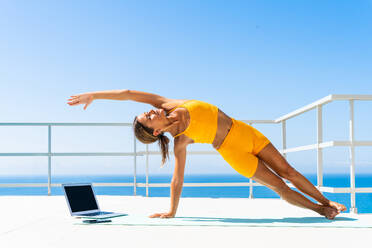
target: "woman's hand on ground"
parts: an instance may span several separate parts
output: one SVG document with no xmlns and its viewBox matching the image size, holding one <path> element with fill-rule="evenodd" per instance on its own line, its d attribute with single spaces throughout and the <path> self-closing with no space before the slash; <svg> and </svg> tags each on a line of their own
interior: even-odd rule
<svg viewBox="0 0 372 248">
<path fill-rule="evenodd" d="M 176 215 L 174 213 L 168 212 L 166 213 L 156 213 L 152 215 L 148 216 L 151 218 L 172 218 Z"/>
<path fill-rule="evenodd" d="M 81 104 L 85 104 L 84 109 L 85 110 L 91 104 L 94 99 L 93 94 L 91 93 L 82 93 L 84 94 L 74 95 L 70 97 L 72 98 L 68 99 L 68 104 L 71 106 L 73 106 Z"/>
</svg>

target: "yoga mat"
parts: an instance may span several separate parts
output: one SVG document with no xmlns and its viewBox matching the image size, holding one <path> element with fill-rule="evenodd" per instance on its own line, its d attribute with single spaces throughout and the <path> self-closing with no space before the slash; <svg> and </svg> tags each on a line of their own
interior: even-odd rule
<svg viewBox="0 0 372 248">
<path fill-rule="evenodd" d="M 168 219 L 150 218 L 146 216 L 140 216 L 130 215 L 121 217 L 113 218 L 112 222 L 104 223 L 96 223 L 92 224 L 88 223 L 82 223 L 83 218 L 74 224 L 80 225 L 111 225 L 134 226 L 226 226 L 259 227 L 305 227 L 328 228 L 372 228 L 372 216 L 366 217 L 360 217 L 356 215 L 349 215 L 346 214 L 342 216 L 338 216 L 333 220 L 329 220 L 323 217 L 294 217 L 272 218 L 230 218 L 208 217 L 177 217 Z"/>
</svg>

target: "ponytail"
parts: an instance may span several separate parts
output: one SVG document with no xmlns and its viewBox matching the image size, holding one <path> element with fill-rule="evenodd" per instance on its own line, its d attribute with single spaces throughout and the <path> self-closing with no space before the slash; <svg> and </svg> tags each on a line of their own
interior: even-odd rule
<svg viewBox="0 0 372 248">
<path fill-rule="evenodd" d="M 143 143 L 146 144 L 154 143 L 154 142 L 158 141 L 159 146 L 161 150 L 162 158 L 162 163 L 161 167 L 163 167 L 167 159 L 169 159 L 169 138 L 162 133 L 157 136 L 153 136 L 153 129 L 150 128 L 145 126 L 137 120 L 137 116 L 134 120 L 133 125 L 134 133 L 137 139 Z"/>
<path fill-rule="evenodd" d="M 163 134 L 160 134 L 158 137 L 158 142 L 160 149 L 161 147 L 162 159 L 162 166 L 160 167 L 163 167 L 167 159 L 169 159 L 169 138 Z"/>
</svg>

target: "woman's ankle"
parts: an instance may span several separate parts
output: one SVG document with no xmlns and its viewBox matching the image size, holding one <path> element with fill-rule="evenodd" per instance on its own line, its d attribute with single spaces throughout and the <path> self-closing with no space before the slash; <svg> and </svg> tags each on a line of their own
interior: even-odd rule
<svg viewBox="0 0 372 248">
<path fill-rule="evenodd" d="M 317 204 L 317 208 L 313 209 L 314 211 L 321 215 L 324 215 L 325 211 L 325 208 L 328 206 L 322 205 Z"/>
<path fill-rule="evenodd" d="M 325 199 L 320 202 L 318 202 L 324 206 L 330 206 L 330 201 L 331 200 Z"/>
</svg>

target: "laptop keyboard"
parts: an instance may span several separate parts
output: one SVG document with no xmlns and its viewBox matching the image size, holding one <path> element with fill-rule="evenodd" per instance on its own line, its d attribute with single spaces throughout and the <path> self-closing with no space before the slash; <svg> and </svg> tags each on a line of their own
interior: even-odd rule
<svg viewBox="0 0 372 248">
<path fill-rule="evenodd" d="M 86 216 L 91 216 L 102 215 L 111 214 L 114 212 L 97 212 L 97 213 L 83 214 L 81 215 Z"/>
</svg>

